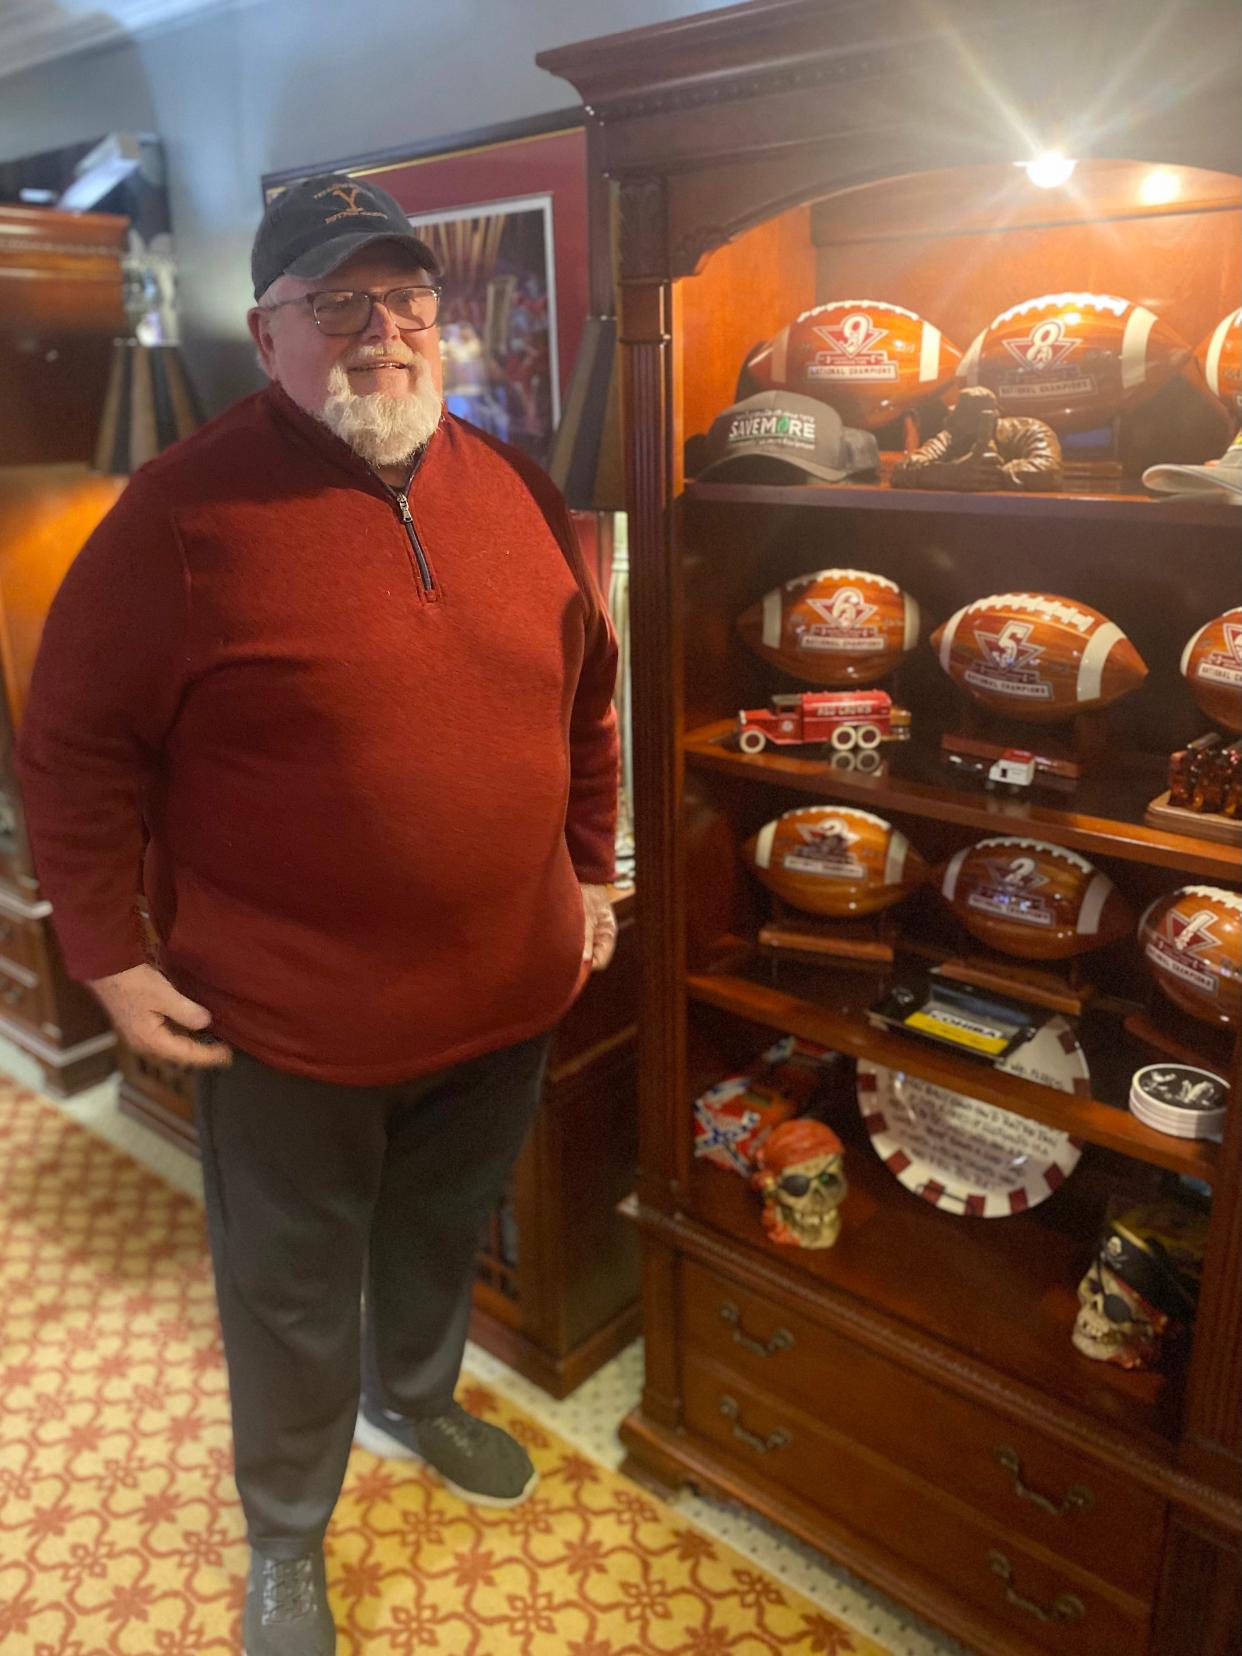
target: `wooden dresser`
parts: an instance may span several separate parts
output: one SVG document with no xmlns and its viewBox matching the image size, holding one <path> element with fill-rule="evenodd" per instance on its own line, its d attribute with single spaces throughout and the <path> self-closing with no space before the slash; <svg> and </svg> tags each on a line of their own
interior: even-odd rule
<svg viewBox="0 0 1242 1656">
<path fill-rule="evenodd" d="M 113 1036 L 94 997 L 66 976 L 31 861 L 11 758 L 44 618 L 56 589 L 84 540 L 121 491 L 124 481 L 89 471 L 104 400 L 113 337 L 129 331 L 122 300 L 122 265 L 128 221 L 122 217 L 0 206 L 0 644 L 5 694 L 0 699 L 0 1031 L 38 1061 L 48 1091 L 62 1097 L 92 1084 L 113 1068 Z"/>
<path fill-rule="evenodd" d="M 933 863 L 988 833 L 1071 846 L 1107 871 L 1135 908 L 1181 884 L 1239 885 L 1237 848 L 1145 823 L 1171 745 L 1203 728 L 1177 667 L 1194 627 L 1239 601 L 1238 510 L 1216 501 L 1153 501 L 1134 483 L 1045 497 L 891 491 L 884 481 L 808 488 L 685 480 L 682 445 L 735 399 L 738 370 L 752 347 L 827 299 L 888 300 L 927 316 L 963 349 L 1002 307 L 1045 292 L 1134 292 L 1198 344 L 1238 302 L 1240 55 L 1219 7 L 1176 29 L 1160 6 L 1099 0 L 1021 8 L 991 0 L 864 6 L 849 0 L 761 0 L 539 55 L 578 89 L 615 198 L 626 397 L 640 934 L 640 1183 L 632 1211 L 642 1241 L 646 1377 L 641 1403 L 621 1427 L 635 1469 L 744 1500 L 988 1656 L 1226 1656 L 1242 1647 L 1237 1555 L 1242 1518 L 1242 1102 L 1236 1096 L 1222 1145 L 1174 1139 L 1143 1126 L 1125 1109 L 1130 1070 L 1160 1057 L 1123 1032 L 1124 1007 L 1152 993 L 1136 941 L 1126 936 L 1109 958 L 1090 1099 L 1032 1086 L 872 1024 L 864 1013 L 881 991 L 861 974 L 772 964 L 757 941 L 770 904 L 738 854 L 758 827 L 793 805 L 835 801 L 883 814 Z M 915 716 L 908 758 L 872 776 L 776 750 L 748 756 L 725 744 L 736 713 L 788 688 L 736 638 L 735 617 L 783 581 L 829 566 L 879 572 L 919 598 L 928 631 L 974 597 L 1014 591 L 1064 593 L 1099 607 L 1135 641 L 1152 674 L 1111 728 L 1109 762 L 1069 800 L 1045 805 L 973 790 L 940 767 L 937 731 L 958 695 L 924 639 L 900 670 L 893 693 Z M 849 1191 L 837 1246 L 813 1251 L 771 1243 L 745 1180 L 692 1154 L 692 1100 L 775 1038 L 787 1031 L 1062 1128 L 1084 1144 L 1080 1165 L 1050 1200 L 1001 1220 L 966 1219 L 907 1192 L 869 1147 L 847 1062 L 827 1117 L 844 1140 Z M 1152 1373 L 1087 1360 L 1071 1346 L 1078 1287 L 1109 1204 L 1162 1190 L 1168 1173 L 1211 1184 L 1214 1200 L 1193 1349 Z M 1018 162 L 1059 138 L 1080 161 L 1080 193 L 1023 200 L 1006 219 Z M 901 911 L 901 926 L 933 947 L 951 923 L 928 891 Z"/>
</svg>

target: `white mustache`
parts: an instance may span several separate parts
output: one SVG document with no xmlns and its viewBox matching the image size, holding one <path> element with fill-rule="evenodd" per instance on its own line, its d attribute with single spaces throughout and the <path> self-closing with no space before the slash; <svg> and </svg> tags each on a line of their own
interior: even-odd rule
<svg viewBox="0 0 1242 1656">
<path fill-rule="evenodd" d="M 421 359 L 412 353 L 407 357 L 384 347 L 360 347 L 345 364 L 347 370 L 382 364 L 390 364 L 408 368 L 418 368 L 422 366 Z"/>
</svg>

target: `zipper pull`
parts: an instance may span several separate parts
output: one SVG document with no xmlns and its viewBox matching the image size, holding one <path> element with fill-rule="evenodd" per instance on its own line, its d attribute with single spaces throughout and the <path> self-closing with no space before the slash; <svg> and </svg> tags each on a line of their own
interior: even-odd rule
<svg viewBox="0 0 1242 1656">
<path fill-rule="evenodd" d="M 395 491 L 395 499 L 403 522 L 408 526 L 412 526 L 413 520 L 406 494 L 401 491 Z"/>
</svg>

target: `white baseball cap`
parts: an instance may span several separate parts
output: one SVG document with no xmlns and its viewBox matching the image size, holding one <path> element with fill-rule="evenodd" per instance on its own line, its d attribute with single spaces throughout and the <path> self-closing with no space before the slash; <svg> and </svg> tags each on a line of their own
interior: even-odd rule
<svg viewBox="0 0 1242 1656">
<path fill-rule="evenodd" d="M 1200 465 L 1178 465 L 1166 464 L 1149 467 L 1142 475 L 1142 482 L 1149 488 L 1158 492 L 1199 494 L 1229 499 L 1242 506 L 1242 432 L 1239 432 L 1220 460 Z"/>
</svg>

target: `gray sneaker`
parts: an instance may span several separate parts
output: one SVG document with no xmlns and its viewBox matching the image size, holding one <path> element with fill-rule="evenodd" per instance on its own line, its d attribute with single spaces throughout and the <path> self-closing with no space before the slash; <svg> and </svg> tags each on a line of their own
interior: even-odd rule
<svg viewBox="0 0 1242 1656">
<path fill-rule="evenodd" d="M 328 1604 L 322 1551 L 292 1559 L 272 1558 L 252 1549 L 243 1623 L 243 1656 L 335 1656 L 336 1631 Z"/>
<path fill-rule="evenodd" d="M 533 1492 L 539 1475 L 525 1450 L 510 1434 L 473 1416 L 454 1402 L 444 1415 L 411 1420 L 362 1399 L 354 1439 L 357 1445 L 383 1458 L 420 1459 L 435 1468 L 445 1486 L 468 1503 L 497 1507 L 517 1506 Z"/>
</svg>

